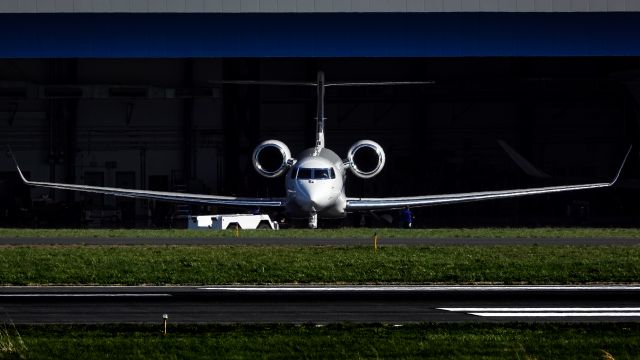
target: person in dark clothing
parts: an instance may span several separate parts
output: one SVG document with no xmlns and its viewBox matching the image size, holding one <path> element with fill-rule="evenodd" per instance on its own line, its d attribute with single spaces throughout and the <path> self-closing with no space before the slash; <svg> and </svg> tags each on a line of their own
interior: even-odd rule
<svg viewBox="0 0 640 360">
<path fill-rule="evenodd" d="M 402 210 L 401 215 L 401 219 L 400 223 L 402 228 L 412 228 L 412 224 L 414 217 L 409 207 L 407 206 Z"/>
</svg>

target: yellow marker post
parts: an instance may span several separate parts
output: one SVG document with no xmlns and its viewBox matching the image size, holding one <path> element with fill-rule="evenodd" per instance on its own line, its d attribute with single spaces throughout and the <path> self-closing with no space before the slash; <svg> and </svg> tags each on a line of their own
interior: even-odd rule
<svg viewBox="0 0 640 360">
<path fill-rule="evenodd" d="M 236 224 L 235 235 L 236 238 L 240 237 L 239 236 L 239 226 L 240 225 Z"/>
<path fill-rule="evenodd" d="M 373 239 L 374 245 L 374 251 L 377 252 L 378 250 L 378 237 L 377 233 L 374 233 Z"/>
<path fill-rule="evenodd" d="M 164 328 L 164 333 L 163 333 L 166 337 L 167 333 L 167 328 L 168 318 L 168 314 L 163 314 L 163 318 Z"/>
</svg>

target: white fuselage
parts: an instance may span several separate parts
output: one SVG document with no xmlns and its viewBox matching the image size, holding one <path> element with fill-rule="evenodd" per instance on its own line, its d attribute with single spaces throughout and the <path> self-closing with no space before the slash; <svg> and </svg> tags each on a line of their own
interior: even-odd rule
<svg viewBox="0 0 640 360">
<path fill-rule="evenodd" d="M 304 151 L 297 157 L 298 161 L 289 170 L 286 175 L 286 183 L 287 199 L 286 210 L 293 217 L 308 218 L 311 214 L 316 214 L 321 218 L 340 218 L 346 215 L 345 209 L 346 205 L 345 184 L 346 170 L 342 160 L 332 151 L 325 148 L 318 149 L 312 148 Z"/>
</svg>

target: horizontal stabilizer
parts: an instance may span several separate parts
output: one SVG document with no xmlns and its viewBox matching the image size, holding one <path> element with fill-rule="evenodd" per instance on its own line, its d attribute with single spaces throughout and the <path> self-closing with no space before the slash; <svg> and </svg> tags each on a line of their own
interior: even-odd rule
<svg viewBox="0 0 640 360">
<path fill-rule="evenodd" d="M 210 84 L 219 85 L 235 84 L 238 85 L 252 85 L 275 86 L 305 86 L 314 87 L 318 85 L 318 82 L 299 82 L 293 81 L 247 80 L 222 80 L 220 81 L 209 81 Z M 344 87 L 367 86 L 390 86 L 413 85 L 430 85 L 436 83 L 433 81 L 398 81 L 394 82 L 382 81 L 366 81 L 362 82 L 328 82 L 324 83 L 324 87 Z"/>
</svg>

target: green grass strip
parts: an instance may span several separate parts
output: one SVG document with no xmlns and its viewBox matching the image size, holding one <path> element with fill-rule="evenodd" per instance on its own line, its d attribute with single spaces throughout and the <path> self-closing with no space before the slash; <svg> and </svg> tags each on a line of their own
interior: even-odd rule
<svg viewBox="0 0 640 360">
<path fill-rule="evenodd" d="M 345 283 L 354 284 L 421 283 L 471 284 L 475 283 L 536 284 L 633 283 L 640 281 L 640 246 L 540 246 L 511 245 L 507 246 L 447 246 L 385 247 L 375 253 L 371 247 L 213 246 L 13 246 L 0 247 L 0 285 L 70 284 L 120 284 L 127 285 L 150 284 L 208 284 Z"/>
<path fill-rule="evenodd" d="M 551 238 L 640 238 L 640 229 L 634 228 L 514 228 L 430 229 L 399 229 L 342 228 L 338 229 L 289 229 L 277 231 L 251 230 L 240 230 L 240 237 L 261 237 L 276 238 L 280 237 L 299 238 L 371 238 L 375 232 L 382 238 Z M 0 237 L 5 238 L 158 238 L 204 238 L 235 237 L 235 231 L 229 230 L 222 231 L 208 230 L 162 229 L 44 229 L 22 229 L 0 228 Z"/>
<path fill-rule="evenodd" d="M 640 324 L 627 324 L 579 324 L 565 325 L 543 324 L 422 324 L 397 327 L 386 325 L 332 325 L 324 327 L 285 325 L 190 325 L 170 326 L 168 335 L 162 336 L 160 326 L 135 325 L 71 326 L 54 325 L 46 326 L 24 326 L 9 329 L 16 340 L 18 331 L 26 347 L 18 353 L 0 353 L 0 358 L 59 359 L 258 359 L 481 359 L 603 359 L 607 353 L 617 360 L 638 358 L 640 351 Z"/>
</svg>

